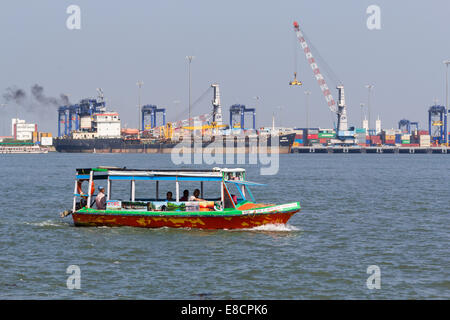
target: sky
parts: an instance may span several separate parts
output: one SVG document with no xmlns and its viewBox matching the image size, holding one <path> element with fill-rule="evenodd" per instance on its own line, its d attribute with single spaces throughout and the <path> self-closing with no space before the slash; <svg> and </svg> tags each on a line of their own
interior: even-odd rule
<svg viewBox="0 0 450 320">
<path fill-rule="evenodd" d="M 95 97 L 97 88 L 103 88 L 108 109 L 119 112 L 124 127 L 136 127 L 138 119 L 138 79 L 144 82 L 141 92 L 141 104 L 152 104 L 166 108 L 168 122 L 187 117 L 189 96 L 187 55 L 196 56 L 191 64 L 192 102 L 198 99 L 214 82 L 220 85 L 224 121 L 229 122 L 229 107 L 236 103 L 257 108 L 257 127 L 271 126 L 274 113 L 276 126 L 305 127 L 306 104 L 305 91 L 312 91 L 309 100 L 310 127 L 333 128 L 337 116 L 330 111 L 294 34 L 292 23 L 295 19 L 320 54 L 319 68 L 326 71 L 328 65 L 345 88 L 349 124 L 361 127 L 361 103 L 366 104 L 363 111 L 367 114 L 368 92 L 364 85 L 374 84 L 370 101 L 372 126 L 379 115 L 384 128 L 395 128 L 401 118 L 419 122 L 420 128 L 427 129 L 428 108 L 437 98 L 438 104 L 445 104 L 445 68 L 443 61 L 450 58 L 450 0 L 413 1 L 399 0 L 374 0 L 260 1 L 172 0 L 132 1 L 42 0 L 38 1 L 2 0 L 0 4 L 0 35 L 3 43 L 0 53 L 0 135 L 10 134 L 10 118 L 18 114 L 20 118 L 37 123 L 40 131 L 57 132 L 57 106 L 41 103 L 32 98 L 31 88 L 38 83 L 45 97 L 51 98 L 66 94 L 73 104 L 86 97 Z M 65 24 L 69 16 L 65 10 L 73 3 L 81 8 L 81 30 L 69 30 Z M 369 5 L 379 5 L 381 30 L 368 30 L 366 22 L 369 16 L 365 11 Z M 26 101 L 19 106 L 4 97 L 9 88 L 23 89 L 27 96 Z M 211 112 L 212 90 L 200 102 L 192 106 L 192 115 Z M 288 86 L 296 70 L 303 87 Z M 336 83 L 327 78 L 333 97 L 337 99 Z"/>
</svg>

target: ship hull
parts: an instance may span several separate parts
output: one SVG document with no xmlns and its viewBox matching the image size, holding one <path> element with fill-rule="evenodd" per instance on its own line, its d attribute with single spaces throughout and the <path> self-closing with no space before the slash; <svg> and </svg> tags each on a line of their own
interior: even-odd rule
<svg viewBox="0 0 450 320">
<path fill-rule="evenodd" d="M 279 139 L 275 145 L 279 147 L 272 148 L 271 139 L 259 138 L 236 138 L 232 136 L 220 137 L 212 141 L 195 141 L 191 143 L 175 142 L 166 142 L 144 143 L 140 140 L 128 140 L 119 138 L 101 139 L 82 139 L 58 138 L 54 140 L 54 144 L 56 151 L 60 152 L 79 153 L 170 153 L 175 152 L 192 153 L 205 152 L 218 154 L 261 153 L 290 153 L 295 136 L 295 134 L 288 134 L 275 137 Z"/>
</svg>

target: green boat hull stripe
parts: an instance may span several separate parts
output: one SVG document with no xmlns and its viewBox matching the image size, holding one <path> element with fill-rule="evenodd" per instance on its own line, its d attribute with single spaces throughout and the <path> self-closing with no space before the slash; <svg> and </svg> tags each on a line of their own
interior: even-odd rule
<svg viewBox="0 0 450 320">
<path fill-rule="evenodd" d="M 84 208 L 75 212 L 75 214 L 96 214 L 118 216 L 116 215 L 137 216 L 145 216 L 168 217 L 175 217 L 173 216 L 182 217 L 231 217 L 235 216 L 264 214 L 275 213 L 287 213 L 300 210 L 301 209 L 300 202 L 292 203 L 256 208 L 255 209 L 243 210 L 234 209 L 221 211 L 195 211 L 191 212 L 179 211 L 141 211 L 137 210 L 135 211 L 113 210 L 101 210 L 90 208 Z"/>
</svg>

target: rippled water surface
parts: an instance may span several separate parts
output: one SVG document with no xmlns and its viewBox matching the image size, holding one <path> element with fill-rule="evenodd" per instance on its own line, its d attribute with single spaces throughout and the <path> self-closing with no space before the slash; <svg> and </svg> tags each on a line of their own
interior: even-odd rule
<svg viewBox="0 0 450 320">
<path fill-rule="evenodd" d="M 450 176 L 449 171 L 450 155 L 345 155 L 331 154 L 281 155 L 279 173 L 272 176 L 261 176 L 257 166 L 246 166 L 249 180 L 266 183 L 266 187 L 252 189 L 258 201 L 278 203 L 300 201 L 303 209 L 284 226 L 270 226 L 248 231 L 217 231 L 123 228 L 75 228 L 70 217 L 60 219 L 58 213 L 71 207 L 75 168 L 103 165 L 125 166 L 131 168 L 175 168 L 168 155 L 98 154 L 51 154 L 44 155 L 1 155 L 0 214 L 0 299 L 11 299 L 233 299 L 415 299 L 450 298 L 449 219 Z M 81 290 L 68 290 L 66 284 L 68 275 L 65 271 L 69 265 L 78 265 L 81 270 Z M 375 264 L 381 269 L 381 289 L 369 290 L 366 285 L 367 267 Z"/>
</svg>

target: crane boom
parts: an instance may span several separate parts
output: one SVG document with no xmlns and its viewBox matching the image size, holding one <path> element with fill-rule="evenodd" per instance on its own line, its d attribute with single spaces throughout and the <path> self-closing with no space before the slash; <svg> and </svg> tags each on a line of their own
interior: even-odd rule
<svg viewBox="0 0 450 320">
<path fill-rule="evenodd" d="M 338 118 L 336 132 L 337 130 L 337 139 L 344 140 L 348 141 L 349 135 L 348 137 L 346 133 L 348 129 L 348 124 L 347 120 L 345 98 L 344 91 L 344 87 L 341 85 L 337 86 L 339 97 L 338 103 L 337 105 L 326 82 L 322 74 L 321 73 L 317 63 L 305 39 L 303 34 L 300 29 L 297 21 L 294 21 L 294 30 L 302 48 L 306 56 L 307 61 L 309 63 L 322 92 L 329 107 L 332 112 L 336 113 Z"/>
</svg>

